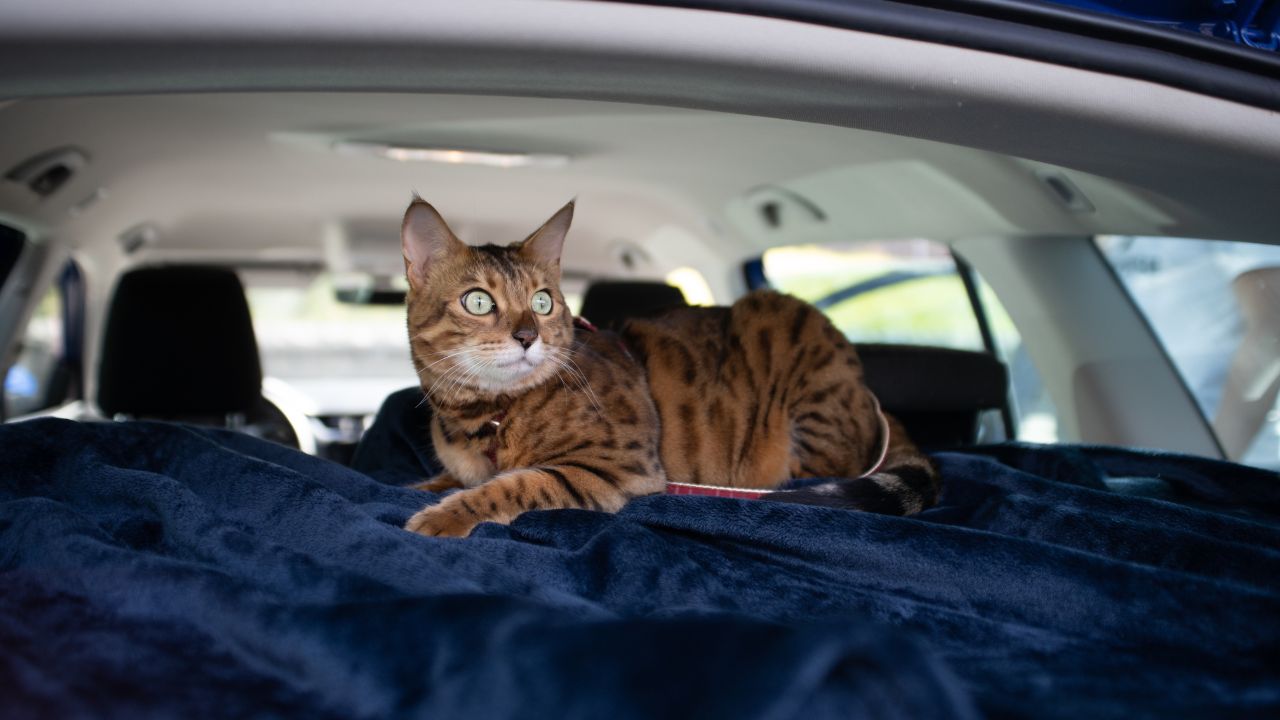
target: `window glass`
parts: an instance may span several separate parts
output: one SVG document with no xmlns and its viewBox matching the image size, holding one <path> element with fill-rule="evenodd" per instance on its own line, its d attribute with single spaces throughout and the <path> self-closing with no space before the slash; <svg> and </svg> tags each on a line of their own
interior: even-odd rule
<svg viewBox="0 0 1280 720">
<path fill-rule="evenodd" d="M 4 390 L 5 418 L 11 418 L 35 412 L 57 404 L 64 399 L 57 389 L 64 347 L 62 299 L 58 288 L 55 284 L 45 294 L 34 311 L 19 342 L 17 360 L 6 372 Z"/>
<path fill-rule="evenodd" d="M 374 412 L 390 392 L 417 384 L 410 358 L 404 304 L 359 304 L 339 302 L 332 274 L 248 271 L 241 273 L 257 339 L 266 384 L 287 387 L 292 397 L 301 401 L 297 409 L 310 415 L 363 415 Z"/>
<path fill-rule="evenodd" d="M 1096 242 L 1159 339 L 1213 429 L 1229 458 L 1258 466 L 1280 469 L 1280 414 L 1277 410 L 1277 392 L 1280 388 L 1280 246 L 1247 243 L 1154 237 L 1100 236 Z"/>
<path fill-rule="evenodd" d="M 981 335 L 968 297 L 952 256 L 944 245 L 926 239 L 780 247 L 767 250 L 763 257 L 765 275 L 772 287 L 811 302 L 829 316 L 836 326 L 853 341 L 931 345 L 972 350 L 983 350 Z"/>
<path fill-rule="evenodd" d="M 1032 442 L 1049 443 L 1059 441 L 1057 411 L 1014 323 L 992 288 L 978 276 L 979 298 L 991 327 L 1000 357 L 1005 363 L 1009 373 L 1014 414 L 1017 424 L 1017 439 Z"/>
<path fill-rule="evenodd" d="M 338 287 L 343 287 L 343 277 L 311 271 L 266 270 L 255 268 L 240 271 L 256 334 L 264 375 L 264 385 L 271 388 L 277 399 L 287 399 L 294 408 L 311 416 L 364 416 L 375 412 L 389 393 L 418 384 L 411 360 L 406 327 L 406 311 L 402 302 L 364 304 L 339 301 Z M 568 305 L 575 311 L 581 305 L 583 281 L 567 278 L 562 288 Z"/>
<path fill-rule="evenodd" d="M 680 289 L 682 294 L 689 305 L 700 306 L 708 306 L 715 305 L 715 298 L 703 274 L 694 268 L 685 266 L 678 268 L 668 273 L 665 279 L 666 283 Z"/>
<path fill-rule="evenodd" d="M 944 244 L 924 239 L 778 247 L 767 250 L 762 259 L 764 276 L 772 287 L 814 303 L 854 342 L 915 344 L 981 351 L 985 348 L 975 312 L 952 254 Z M 1010 318 L 993 291 L 978 278 L 979 297 L 996 342 L 998 354 L 1009 366 L 1018 439 L 1052 443 L 1057 439 L 1056 412 Z"/>
</svg>

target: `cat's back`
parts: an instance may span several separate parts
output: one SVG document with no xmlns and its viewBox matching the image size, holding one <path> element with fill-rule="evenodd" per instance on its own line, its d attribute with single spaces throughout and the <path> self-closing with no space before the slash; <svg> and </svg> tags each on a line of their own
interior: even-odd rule
<svg viewBox="0 0 1280 720">
<path fill-rule="evenodd" d="M 734 383 L 740 373 L 755 386 L 786 375 L 797 366 L 808 368 L 836 364 L 847 369 L 860 380 L 861 370 L 854 348 L 818 309 L 798 298 L 771 291 L 757 291 L 743 297 L 729 307 L 686 307 L 669 310 L 655 317 L 628 321 L 621 335 L 649 372 L 661 382 L 671 381 L 688 386 L 703 385 L 712 381 Z"/>
<path fill-rule="evenodd" d="M 729 307 L 676 309 L 655 318 L 629 321 L 622 335 L 643 366 L 662 425 L 662 457 L 670 480 L 744 487 L 773 487 L 794 476 L 846 473 L 865 464 L 865 448 L 874 441 L 874 428 L 862 419 L 874 415 L 873 401 L 862 385 L 862 371 L 855 349 L 818 309 L 796 298 L 768 291 L 750 293 Z"/>
</svg>

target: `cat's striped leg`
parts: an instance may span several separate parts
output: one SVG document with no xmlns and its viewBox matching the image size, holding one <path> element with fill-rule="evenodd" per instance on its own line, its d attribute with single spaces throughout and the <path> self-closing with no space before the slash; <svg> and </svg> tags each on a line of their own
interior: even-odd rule
<svg viewBox="0 0 1280 720">
<path fill-rule="evenodd" d="M 834 507 L 891 515 L 911 515 L 936 504 L 941 487 L 941 478 L 934 462 L 911 442 L 900 422 L 886 414 L 891 430 L 891 442 L 883 464 L 876 472 L 864 477 L 839 479 L 799 489 L 774 492 L 762 497 L 767 500 Z"/>
<path fill-rule="evenodd" d="M 515 469 L 501 473 L 482 485 L 448 496 L 439 503 L 425 508 L 412 516 L 405 526 L 406 530 L 429 536 L 464 537 L 480 522 L 507 523 L 525 511 L 567 508 L 578 508 L 616 513 L 632 497 L 661 491 L 664 485 L 662 478 L 600 463 L 580 462 L 565 462 L 558 465 Z"/>
</svg>

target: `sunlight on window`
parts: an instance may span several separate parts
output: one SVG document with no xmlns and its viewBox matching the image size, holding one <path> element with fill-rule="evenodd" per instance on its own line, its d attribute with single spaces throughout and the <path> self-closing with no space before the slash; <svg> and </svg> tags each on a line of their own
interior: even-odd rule
<svg viewBox="0 0 1280 720">
<path fill-rule="evenodd" d="M 335 278 L 327 274 L 301 279 L 258 274 L 245 274 L 246 296 L 250 306 L 264 373 L 278 391 L 283 384 L 309 401 L 305 406 L 318 414 L 364 414 L 373 412 L 390 392 L 416 384 L 405 326 L 405 310 L 403 304 L 356 304 L 338 301 Z"/>
<path fill-rule="evenodd" d="M 680 289 L 688 303 L 695 306 L 708 306 L 715 305 L 715 299 L 711 290 L 703 275 L 697 270 L 688 266 L 678 268 L 668 273 L 665 279 L 667 283 Z"/>
<path fill-rule="evenodd" d="M 966 289 L 952 254 L 944 243 L 922 239 L 874 241 L 774 247 L 763 254 L 765 276 L 773 287 L 811 302 L 823 311 L 844 334 L 856 343 L 898 343 L 985 351 L 983 339 Z M 1011 401 L 1018 423 L 1017 438 L 1035 442 L 1055 442 L 1059 436 L 1056 410 L 1011 318 L 988 284 L 976 277 L 982 305 L 999 348 L 999 356 L 1010 371 Z"/>
<path fill-rule="evenodd" d="M 947 246 L 929 240 L 911 239 L 890 241 L 773 247 L 763 255 L 766 276 L 773 287 L 811 302 L 824 311 L 848 337 L 856 342 L 881 342 L 933 345 L 975 350 L 982 350 L 982 340 L 965 290 Z"/>
</svg>

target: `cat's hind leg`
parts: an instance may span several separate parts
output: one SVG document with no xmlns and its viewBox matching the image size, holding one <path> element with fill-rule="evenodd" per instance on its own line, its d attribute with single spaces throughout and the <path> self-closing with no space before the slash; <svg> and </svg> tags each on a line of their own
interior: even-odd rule
<svg viewBox="0 0 1280 720">
<path fill-rule="evenodd" d="M 786 502 L 844 508 L 889 515 L 910 515 L 926 509 L 936 503 L 941 487 L 941 479 L 935 463 L 909 439 L 904 428 L 896 418 L 885 414 L 890 430 L 890 443 L 884 461 L 875 472 L 864 477 L 839 479 L 793 490 L 779 491 L 765 495 L 762 499 Z"/>
</svg>

